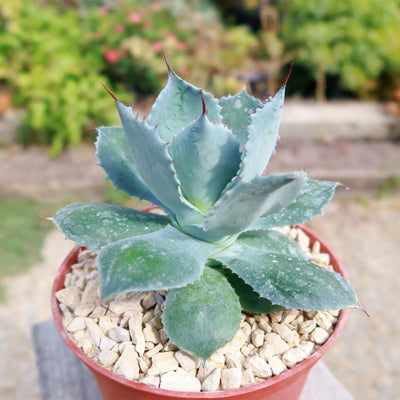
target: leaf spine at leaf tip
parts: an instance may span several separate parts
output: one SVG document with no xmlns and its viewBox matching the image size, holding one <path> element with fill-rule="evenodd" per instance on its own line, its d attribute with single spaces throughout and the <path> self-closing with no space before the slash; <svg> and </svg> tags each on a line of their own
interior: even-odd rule
<svg viewBox="0 0 400 400">
<path fill-rule="evenodd" d="M 285 87 L 286 87 L 292 71 L 293 67 L 293 61 L 290 66 L 289 71 L 284 81 L 282 86 Z"/>
<path fill-rule="evenodd" d="M 116 97 L 116 96 L 104 83 L 100 81 L 100 82 L 108 93 L 110 94 L 113 99 L 117 102 L 123 103 Z"/>
<path fill-rule="evenodd" d="M 206 105 L 203 94 L 203 90 L 201 89 L 200 88 L 200 93 L 202 101 L 203 113 L 203 115 L 207 115 L 207 110 Z"/>
<path fill-rule="evenodd" d="M 171 67 L 168 62 L 166 54 L 164 47 L 163 46 L 162 51 L 164 59 L 165 62 L 168 70 L 168 72 L 173 72 L 173 71 Z"/>
</svg>

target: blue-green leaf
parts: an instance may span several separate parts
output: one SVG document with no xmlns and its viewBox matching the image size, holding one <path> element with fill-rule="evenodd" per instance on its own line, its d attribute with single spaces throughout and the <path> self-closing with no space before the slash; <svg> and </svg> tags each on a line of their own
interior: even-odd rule
<svg viewBox="0 0 400 400">
<path fill-rule="evenodd" d="M 62 231 L 67 238 L 73 240 L 78 244 L 93 249 L 98 249 L 110 243 L 133 236 L 140 235 L 156 231 L 163 228 L 171 222 L 170 217 L 140 211 L 115 205 L 95 203 L 75 203 L 62 208 L 56 215 L 53 221 L 56 226 Z"/>
<path fill-rule="evenodd" d="M 105 170 L 108 179 L 112 181 L 116 188 L 122 190 L 131 196 L 135 196 L 141 199 L 146 200 L 163 208 L 165 207 L 153 194 L 148 188 L 141 178 L 133 162 L 124 131 L 122 127 L 97 127 L 98 135 L 96 143 L 97 150 L 96 154 L 99 159 L 99 165 Z"/>
<path fill-rule="evenodd" d="M 239 327 L 241 316 L 241 307 L 237 296 L 224 275 L 219 271 L 206 266 L 200 279 L 183 288 L 171 290 L 168 295 L 164 304 L 163 321 L 164 328 L 172 342 L 181 349 L 191 353 L 204 361 L 210 357 L 214 352 L 232 339 Z"/>
<path fill-rule="evenodd" d="M 251 122 L 248 131 L 248 138 L 243 159 L 243 165 L 240 174 L 241 179 L 248 182 L 256 176 L 260 176 L 263 172 L 275 150 L 276 143 L 279 138 L 279 131 L 281 116 L 285 93 L 285 86 L 282 86 L 273 99 L 265 104 L 263 108 L 257 109 L 255 113 L 251 115 Z"/>
<path fill-rule="evenodd" d="M 155 129 L 144 122 L 133 116 L 131 107 L 127 107 L 120 102 L 116 101 L 117 108 L 121 119 L 128 143 L 135 165 L 147 187 L 151 190 L 155 197 L 174 213 L 179 223 L 201 223 L 205 217 L 199 210 L 183 197 L 179 186 L 180 184 L 173 167 L 171 158 L 168 152 L 167 147 L 158 136 Z"/>
<path fill-rule="evenodd" d="M 240 235 L 237 239 L 237 243 L 254 247 L 271 252 L 285 255 L 289 257 L 295 257 L 306 261 L 307 257 L 296 241 L 286 235 L 276 231 L 272 230 L 265 231 L 261 230 L 256 230 L 254 231 L 246 231 L 240 234 Z"/>
<path fill-rule="evenodd" d="M 221 112 L 222 118 L 222 123 L 227 125 L 238 138 L 241 142 L 242 146 L 246 144 L 249 132 L 248 131 L 248 127 L 251 123 L 251 116 L 258 108 L 262 108 L 263 104 L 257 99 L 250 95 L 244 90 L 233 96 L 222 97 L 219 103 L 222 108 Z"/>
<path fill-rule="evenodd" d="M 274 304 L 280 305 L 286 308 L 295 308 L 308 311 L 338 309 L 358 306 L 358 301 L 353 289 L 347 280 L 337 273 L 327 270 L 316 265 L 300 259 L 259 249 L 245 245 L 235 244 L 225 252 L 213 257 L 230 269 L 255 290 L 260 296 L 268 299 Z"/>
<path fill-rule="evenodd" d="M 121 240 L 104 247 L 100 252 L 98 256 L 99 275 L 103 299 L 116 295 L 132 291 L 161 290 L 183 287 L 197 279 L 202 275 L 204 266 L 210 253 L 214 246 L 208 243 L 194 239 L 170 226 L 152 233 Z"/>
<path fill-rule="evenodd" d="M 259 296 L 259 294 L 255 292 L 251 286 L 247 284 L 237 275 L 227 268 L 223 268 L 222 271 L 227 278 L 229 282 L 234 289 L 239 298 L 240 303 L 243 310 L 257 314 L 270 313 L 284 309 L 284 307 L 278 305 L 274 305 L 271 301 L 265 298 Z"/>
<path fill-rule="evenodd" d="M 285 174 L 271 175 L 255 178 L 250 182 L 239 181 L 233 188 L 225 192 L 214 206 L 209 212 L 203 228 L 206 231 L 212 231 L 220 233 L 221 237 L 234 234 L 242 231 L 251 225 L 263 214 L 276 212 L 284 208 L 293 201 L 301 192 L 306 180 L 306 175 L 303 171 L 291 174 Z"/>
<path fill-rule="evenodd" d="M 203 107 L 201 98 L 200 89 L 191 85 L 182 79 L 169 68 L 167 84 L 157 98 L 153 106 L 148 119 L 149 124 L 154 127 L 158 125 L 157 133 L 164 142 L 169 143 L 174 135 L 178 134 L 182 129 L 201 115 Z M 216 99 L 210 93 L 203 91 L 203 95 L 209 117 L 211 121 L 221 122 L 220 107 Z"/>
<path fill-rule="evenodd" d="M 174 166 L 182 186 L 182 191 L 185 197 L 201 211 L 206 212 L 216 201 L 225 187 L 236 174 L 239 168 L 240 160 L 239 143 L 229 130 L 221 125 L 212 124 L 204 113 L 202 116 L 190 124 L 174 138 L 168 148 L 170 154 L 175 162 Z"/>
<path fill-rule="evenodd" d="M 249 230 L 260 229 L 269 229 L 273 227 L 280 227 L 288 225 L 296 225 L 310 220 L 315 216 L 322 213 L 325 206 L 330 202 L 339 183 L 327 181 L 307 180 L 307 182 L 302 193 L 297 197 L 296 201 L 288 206 L 279 213 L 275 213 L 262 217 L 250 226 Z"/>
</svg>

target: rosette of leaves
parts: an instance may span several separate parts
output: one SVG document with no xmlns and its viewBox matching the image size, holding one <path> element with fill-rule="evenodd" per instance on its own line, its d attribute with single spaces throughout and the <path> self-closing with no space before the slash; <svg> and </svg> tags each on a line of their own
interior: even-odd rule
<svg viewBox="0 0 400 400">
<path fill-rule="evenodd" d="M 337 183 L 309 179 L 303 171 L 261 176 L 275 150 L 287 80 L 274 97 L 263 103 L 244 91 L 218 100 L 213 95 L 191 85 L 179 78 L 168 65 L 168 82 L 157 98 L 146 121 L 134 116 L 133 110 L 114 97 L 123 126 L 98 128 L 97 153 L 100 163 L 115 186 L 130 195 L 150 201 L 163 209 L 167 215 L 157 215 L 115 205 L 90 203 L 76 203 L 65 207 L 54 217 L 54 223 L 66 236 L 80 245 L 99 250 L 98 263 L 102 297 L 106 299 L 125 292 L 155 290 L 169 290 L 164 304 L 163 327 L 174 344 L 204 360 L 230 340 L 239 328 L 242 309 L 257 313 L 265 313 L 285 308 L 295 308 L 303 310 L 324 310 L 356 307 L 358 302 L 352 287 L 343 277 L 309 262 L 296 242 L 271 228 L 302 223 L 320 213 L 333 196 Z"/>
</svg>

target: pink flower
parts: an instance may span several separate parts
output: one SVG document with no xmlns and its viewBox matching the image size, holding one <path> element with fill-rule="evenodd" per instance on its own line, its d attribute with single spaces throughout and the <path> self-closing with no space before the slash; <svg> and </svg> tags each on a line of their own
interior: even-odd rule
<svg viewBox="0 0 400 400">
<path fill-rule="evenodd" d="M 108 7 L 105 5 L 103 5 L 99 7 L 98 10 L 101 15 L 104 15 L 108 13 L 109 11 Z"/>
<path fill-rule="evenodd" d="M 163 8 L 161 3 L 156 1 L 154 2 L 152 2 L 150 6 L 152 10 L 157 12 L 158 11 L 162 10 L 162 8 Z"/>
<path fill-rule="evenodd" d="M 166 38 L 168 39 L 166 40 L 175 41 L 177 40 L 177 36 L 175 34 L 171 33 L 170 33 L 168 34 L 167 34 Z"/>
<path fill-rule="evenodd" d="M 105 52 L 104 57 L 105 61 L 109 63 L 113 63 L 117 62 L 120 58 L 120 53 L 116 50 L 107 50 L 109 51 Z"/>
<path fill-rule="evenodd" d="M 149 29 L 153 28 L 153 23 L 151 21 L 147 21 L 143 24 L 143 28 L 145 29 Z"/>
<path fill-rule="evenodd" d="M 117 24 L 113 27 L 114 32 L 119 33 L 123 33 L 125 30 L 125 25 L 121 23 Z"/>
<path fill-rule="evenodd" d="M 163 50 L 163 46 L 162 42 L 158 41 L 154 41 L 152 44 L 152 47 L 154 51 L 158 53 L 162 51 Z"/>
<path fill-rule="evenodd" d="M 142 15 L 138 13 L 134 12 L 132 12 L 128 14 L 128 19 L 131 23 L 138 24 L 142 21 Z"/>
<path fill-rule="evenodd" d="M 184 51 L 187 50 L 187 43 L 183 41 L 179 41 L 177 45 L 178 50 Z"/>
</svg>

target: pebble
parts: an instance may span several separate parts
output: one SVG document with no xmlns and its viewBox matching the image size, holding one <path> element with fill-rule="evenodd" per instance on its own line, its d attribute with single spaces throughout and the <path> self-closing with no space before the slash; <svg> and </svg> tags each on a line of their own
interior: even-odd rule
<svg viewBox="0 0 400 400">
<path fill-rule="evenodd" d="M 68 331 L 66 332 L 74 333 L 78 331 L 79 330 L 83 330 L 87 327 L 86 326 L 85 318 L 81 317 L 75 317 L 77 318 L 73 318 L 73 319 L 66 329 Z"/>
<path fill-rule="evenodd" d="M 314 319 L 318 326 L 328 331 L 332 326 L 333 319 L 334 319 L 328 312 L 324 312 L 318 311 L 315 316 Z"/>
<path fill-rule="evenodd" d="M 301 350 L 297 348 L 293 348 L 289 350 L 282 356 L 282 361 L 286 366 L 291 367 L 302 361 L 307 357 L 305 353 Z"/>
<path fill-rule="evenodd" d="M 267 362 L 257 355 L 256 355 L 247 359 L 243 366 L 246 368 L 251 368 L 253 372 L 254 376 L 256 376 L 262 378 L 267 378 L 273 375 L 270 367 Z"/>
<path fill-rule="evenodd" d="M 223 390 L 233 389 L 237 389 L 241 386 L 242 372 L 241 368 L 231 368 L 227 369 L 223 369 L 221 372 L 221 385 Z"/>
<path fill-rule="evenodd" d="M 117 315 L 121 315 L 128 311 L 137 311 L 141 312 L 142 308 L 139 302 L 136 302 L 128 299 L 124 300 L 118 299 L 120 300 L 116 300 L 109 303 L 108 307 L 111 312 Z"/>
<path fill-rule="evenodd" d="M 172 371 L 176 370 L 179 366 L 178 361 L 175 359 L 173 351 L 169 352 L 164 352 L 155 354 L 152 358 L 152 366 L 148 371 L 148 375 L 160 375 Z"/>
<path fill-rule="evenodd" d="M 273 355 L 280 355 L 282 354 L 289 349 L 289 347 L 287 343 L 276 333 L 270 333 L 266 334 L 265 339 L 266 343 L 270 344 L 273 350 Z"/>
<path fill-rule="evenodd" d="M 59 290 L 59 291 L 55 294 L 58 301 L 64 304 L 71 309 L 74 310 L 80 305 L 81 301 L 81 291 L 77 288 L 73 286 Z"/>
<path fill-rule="evenodd" d="M 290 324 L 291 323 L 300 315 L 300 311 L 296 309 L 287 309 L 289 310 L 285 310 L 282 317 L 282 322 L 286 324 Z"/>
<path fill-rule="evenodd" d="M 99 349 L 102 351 L 108 350 L 112 350 L 117 347 L 117 342 L 105 336 L 103 336 L 100 340 Z"/>
<path fill-rule="evenodd" d="M 174 355 L 179 364 L 184 370 L 189 371 L 198 368 L 200 364 L 200 360 L 193 356 L 183 351 L 178 350 Z"/>
<path fill-rule="evenodd" d="M 255 329 L 251 334 L 251 340 L 254 346 L 258 348 L 259 347 L 261 347 L 264 343 L 264 331 L 261 329 Z"/>
<path fill-rule="evenodd" d="M 89 304 L 98 304 L 100 301 L 99 290 L 100 286 L 99 279 L 95 279 L 93 280 L 88 282 L 82 294 L 82 304 L 88 305 Z"/>
<path fill-rule="evenodd" d="M 147 323 L 144 328 L 143 330 L 143 334 L 145 338 L 145 341 L 154 343 L 155 344 L 159 343 L 160 341 L 160 337 L 158 331 L 154 326 L 149 323 Z"/>
<path fill-rule="evenodd" d="M 129 341 L 130 339 L 129 331 L 126 329 L 120 327 L 116 327 L 109 330 L 108 333 L 109 338 L 113 340 L 118 343 Z"/>
<path fill-rule="evenodd" d="M 176 390 L 180 391 L 195 392 L 201 392 L 201 383 L 197 378 L 177 372 L 169 372 L 161 375 L 160 388 L 163 389 Z"/>
<path fill-rule="evenodd" d="M 305 321 L 300 323 L 299 326 L 299 333 L 302 334 L 307 334 L 312 332 L 316 327 L 316 322 L 313 320 L 307 320 Z"/>
<path fill-rule="evenodd" d="M 93 319 L 89 318 L 85 318 L 85 322 L 88 334 L 94 345 L 98 347 L 100 345 L 100 341 L 101 339 L 104 335 L 104 333 L 99 326 L 95 323 Z"/>
<path fill-rule="evenodd" d="M 136 351 L 137 351 L 139 355 L 143 355 L 145 350 L 145 339 L 142 328 L 142 314 L 139 312 L 135 312 L 131 317 L 128 324 L 129 326 L 129 330 L 132 341 L 135 345 L 136 347 Z"/>
<path fill-rule="evenodd" d="M 145 376 L 141 378 L 140 377 L 138 381 L 141 383 L 158 388 L 160 384 L 160 377 L 158 376 L 151 376 L 145 375 Z"/>
<path fill-rule="evenodd" d="M 118 374 L 123 376 L 128 379 L 133 380 L 137 380 L 139 377 L 139 371 L 138 356 L 132 344 L 125 345 L 125 347 L 121 355 L 118 359 L 114 366 L 113 371 Z"/>
<path fill-rule="evenodd" d="M 103 316 L 99 318 L 99 320 L 98 324 L 100 327 L 104 332 L 108 332 L 110 330 L 117 327 L 117 326 L 113 320 L 108 316 Z"/>
<path fill-rule="evenodd" d="M 282 362 L 281 357 L 277 356 L 274 356 L 268 359 L 268 363 L 272 371 L 273 375 L 278 375 L 287 370 L 287 366 Z"/>
<path fill-rule="evenodd" d="M 201 387 L 202 391 L 208 392 L 209 391 L 216 391 L 219 389 L 221 377 L 221 371 L 223 371 L 219 368 L 216 368 L 204 379 Z"/>
<path fill-rule="evenodd" d="M 105 351 L 101 351 L 98 355 L 98 359 L 101 364 L 106 368 L 108 368 L 110 367 L 117 361 L 118 357 L 118 353 L 108 350 L 103 350 Z"/>
<path fill-rule="evenodd" d="M 229 353 L 225 355 L 225 365 L 229 368 L 242 368 L 243 365 L 245 361 L 245 357 L 244 356 L 240 351 L 241 350 L 236 350 L 236 351 Z"/>
<path fill-rule="evenodd" d="M 326 342 L 330 335 L 326 330 L 320 327 L 316 327 L 310 335 L 310 339 L 317 344 L 322 344 Z"/>
<path fill-rule="evenodd" d="M 267 361 L 268 360 L 272 357 L 274 356 L 274 350 L 272 346 L 268 343 L 264 343 L 264 345 L 259 349 L 258 353 L 263 359 Z"/>
<path fill-rule="evenodd" d="M 292 343 L 294 339 L 294 334 L 292 330 L 286 325 L 283 323 L 277 324 L 279 323 L 273 323 L 272 326 L 272 331 L 278 334 L 284 341 L 288 343 Z"/>
<path fill-rule="evenodd" d="M 251 368 L 248 368 L 243 371 L 242 376 L 241 382 L 241 386 L 247 386 L 251 385 L 255 383 L 255 378 L 253 372 Z"/>
</svg>

